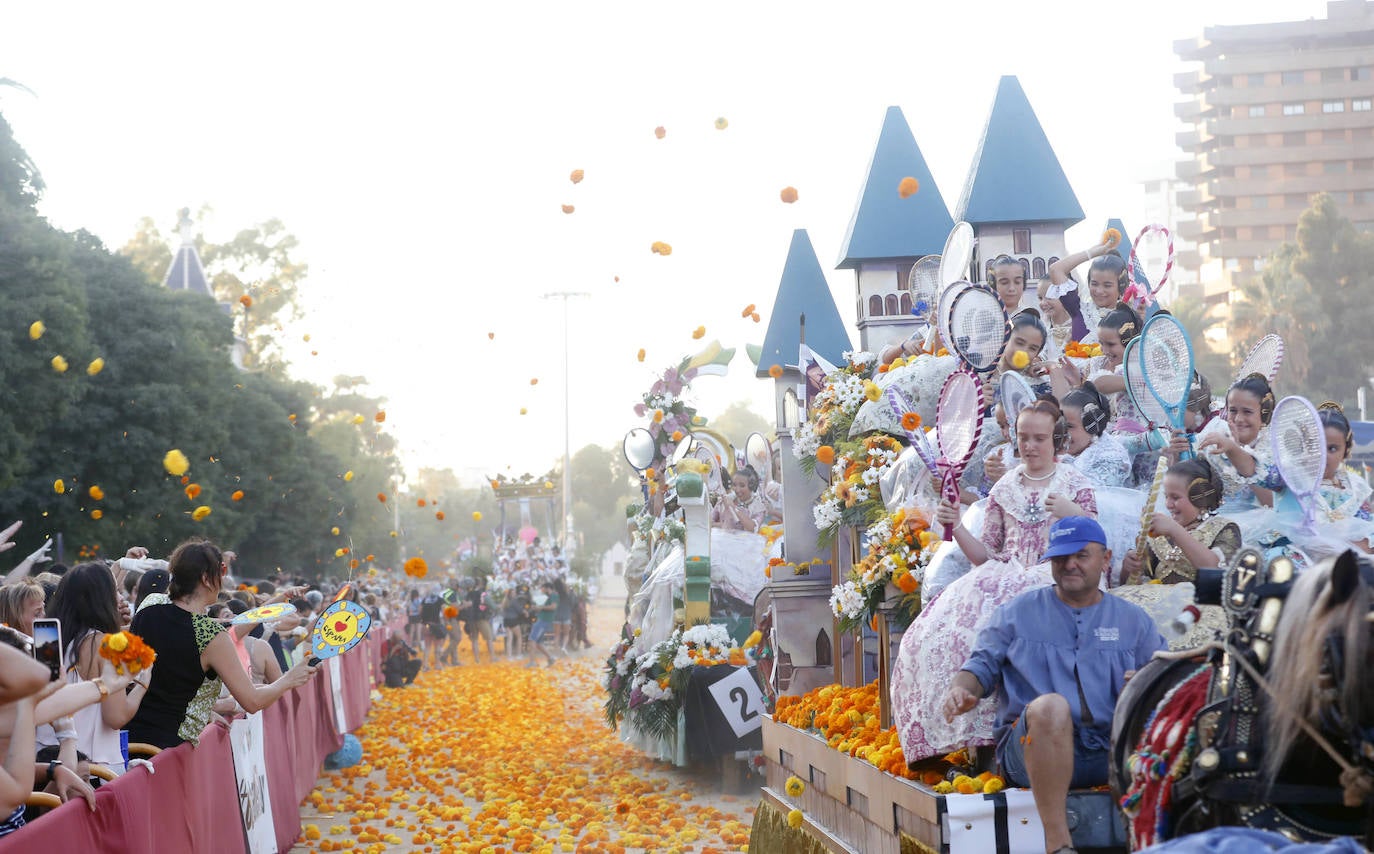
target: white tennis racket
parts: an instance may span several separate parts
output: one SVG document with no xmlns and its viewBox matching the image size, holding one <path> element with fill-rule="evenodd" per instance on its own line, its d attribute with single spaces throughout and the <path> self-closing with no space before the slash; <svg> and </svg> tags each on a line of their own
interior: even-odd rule
<svg viewBox="0 0 1374 854">
<path fill-rule="evenodd" d="M 912 314 L 927 322 L 932 322 L 938 308 L 941 282 L 940 278 L 941 256 L 935 255 L 927 255 L 915 263 L 908 277 L 910 297 L 912 301 Z"/>
<path fill-rule="evenodd" d="M 945 344 L 958 353 L 964 364 L 976 372 L 985 373 L 995 368 L 1001 358 L 1010 334 L 1005 307 L 995 293 L 983 287 L 969 287 L 959 292 L 950 302 L 948 319 L 944 322 L 950 334 Z"/>
<path fill-rule="evenodd" d="M 1281 400 L 1274 408 L 1270 423 L 1270 431 L 1273 456 L 1281 477 L 1288 489 L 1298 501 L 1303 511 L 1303 530 L 1311 532 L 1314 526 L 1316 503 L 1313 499 L 1320 487 L 1326 464 L 1326 446 L 1325 433 L 1317 410 L 1305 397 L 1289 396 Z"/>
<path fill-rule="evenodd" d="M 962 221 L 955 224 L 948 236 L 940 258 L 939 277 L 942 287 L 956 282 L 968 279 L 975 243 L 974 229 L 967 223 Z"/>
<path fill-rule="evenodd" d="M 941 389 L 937 411 L 937 439 L 941 455 L 938 465 L 942 475 L 942 492 L 944 497 L 957 507 L 960 495 L 958 486 L 959 478 L 977 446 L 983 420 L 983 385 L 974 373 L 958 370 L 948 377 Z M 945 525 L 942 538 L 947 541 L 953 540 L 953 525 Z"/>
<path fill-rule="evenodd" d="M 1275 381 L 1286 352 L 1283 339 L 1276 334 L 1271 333 L 1261 338 L 1251 349 L 1242 364 L 1236 376 L 1237 382 L 1254 373 L 1258 373 L 1266 377 L 1271 386 Z"/>
</svg>

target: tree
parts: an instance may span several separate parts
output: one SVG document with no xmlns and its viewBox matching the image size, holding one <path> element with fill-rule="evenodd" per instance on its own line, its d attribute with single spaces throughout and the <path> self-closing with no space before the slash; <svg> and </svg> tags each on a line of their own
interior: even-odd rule
<svg viewBox="0 0 1374 854">
<path fill-rule="evenodd" d="M 274 218 L 241 230 L 225 243 L 211 243 L 198 233 L 195 242 L 216 300 L 234 306 L 235 316 L 241 318 L 241 331 L 248 344 L 249 363 L 259 367 L 280 364 L 282 356 L 278 343 L 283 324 L 301 317 L 297 297 L 297 287 L 307 274 L 307 267 L 295 257 L 300 241 L 288 232 L 280 220 Z M 135 234 L 120 251 L 153 282 L 161 282 L 171 262 L 170 243 L 150 216 L 140 220 Z M 211 211 L 203 206 L 195 217 L 203 221 Z M 240 301 L 245 295 L 252 300 L 248 306 Z"/>
<path fill-rule="evenodd" d="M 625 505 L 640 494 L 632 484 L 627 464 L 618 449 L 588 445 L 576 451 L 571 460 L 571 478 L 570 485 L 574 525 L 581 538 L 582 552 L 589 556 L 598 556 L 625 535 Z"/>
<path fill-rule="evenodd" d="M 0 115 L 0 198 L 15 207 L 33 209 L 44 190 L 44 184 L 36 165 L 14 137 L 10 124 Z M 18 89 L 32 94 L 25 86 L 7 78 L 0 78 L 0 87 Z"/>
<path fill-rule="evenodd" d="M 719 416 L 709 419 L 707 426 L 720 432 L 727 437 L 736 448 L 742 452 L 744 444 L 750 434 L 757 432 L 771 438 L 775 433 L 775 426 L 751 409 L 748 401 L 742 400 L 729 404 Z"/>
<path fill-rule="evenodd" d="M 1374 283 L 1374 234 L 1358 231 L 1337 209 L 1330 195 L 1319 194 L 1299 219 L 1296 243 L 1285 243 L 1273 254 L 1259 280 L 1244 289 L 1244 302 L 1233 306 L 1232 325 L 1237 330 L 1253 333 L 1241 339 L 1247 348 L 1261 330 L 1277 332 L 1284 338 L 1287 353 L 1279 381 L 1313 399 L 1328 398 L 1352 406 L 1358 388 L 1363 387 L 1374 373 L 1374 357 L 1365 340 L 1374 321 L 1374 302 L 1368 298 Z"/>
<path fill-rule="evenodd" d="M 1176 301 L 1169 306 L 1169 311 L 1182 325 L 1192 344 L 1196 370 L 1207 379 L 1214 389 L 1223 388 L 1230 383 L 1233 370 L 1229 355 L 1212 349 L 1206 333 L 1219 323 L 1215 306 L 1210 306 L 1199 300 L 1184 298 Z"/>
</svg>

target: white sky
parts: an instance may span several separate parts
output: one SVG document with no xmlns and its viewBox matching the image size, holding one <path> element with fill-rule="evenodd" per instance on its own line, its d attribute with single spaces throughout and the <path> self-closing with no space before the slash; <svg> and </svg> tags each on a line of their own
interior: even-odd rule
<svg viewBox="0 0 1374 854">
<path fill-rule="evenodd" d="M 388 401 L 388 426 L 401 442 L 407 465 L 539 472 L 562 455 L 562 342 L 560 306 L 538 296 L 554 289 L 588 293 L 571 304 L 572 446 L 618 443 L 652 374 L 702 346 L 689 336 L 698 325 L 740 351 L 727 378 L 698 380 L 696 399 L 707 416 L 744 397 L 771 418 L 771 383 L 756 380 L 741 347 L 762 340 L 792 229 L 807 227 L 853 339 L 853 273 L 832 270 L 887 105 L 901 105 L 948 206 L 955 206 L 1000 75 L 1017 74 L 1088 216 L 1069 241 L 1084 245 L 1111 215 L 1141 227 L 1141 179 L 1166 174 L 1175 155 L 1172 42 L 1216 25 L 1325 16 L 1318 0 L 1159 0 L 1147 5 L 1058 2 L 739 3 L 52 3 L 32 1 L 7 7 L 0 33 L 0 74 L 31 87 L 38 97 L 0 90 L 0 106 L 49 186 L 41 211 L 62 229 L 88 228 L 116 249 L 149 214 L 171 235 L 178 207 L 213 205 L 212 241 L 250 223 L 278 216 L 298 238 L 311 275 L 301 291 L 307 318 L 292 334 L 296 375 L 324 382 L 337 373 L 366 375 Z M 799 203 L 782 205 L 777 193 L 788 184 L 799 189 Z M 764 318 L 757 326 L 739 314 L 752 301 Z M 656 239 L 674 246 L 670 258 L 649 253 Z M 575 188 L 566 177 L 576 167 L 587 175 Z"/>
</svg>

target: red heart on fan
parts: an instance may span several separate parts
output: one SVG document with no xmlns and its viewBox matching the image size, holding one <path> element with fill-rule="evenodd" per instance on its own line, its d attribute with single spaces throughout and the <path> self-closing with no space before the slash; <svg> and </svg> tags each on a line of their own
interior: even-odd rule
<svg viewBox="0 0 1374 854">
<path fill-rule="evenodd" d="M 336 631 L 341 633 L 347 628 L 347 623 L 343 621 L 337 621 L 334 625 Z"/>
</svg>

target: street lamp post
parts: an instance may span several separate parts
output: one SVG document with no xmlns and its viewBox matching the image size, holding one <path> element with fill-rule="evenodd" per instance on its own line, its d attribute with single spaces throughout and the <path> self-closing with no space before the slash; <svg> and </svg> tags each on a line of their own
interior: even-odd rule
<svg viewBox="0 0 1374 854">
<path fill-rule="evenodd" d="M 564 452 L 562 485 L 562 550 L 565 557 L 569 554 L 570 544 L 568 535 L 570 524 L 570 447 L 569 416 L 570 407 L 569 364 L 569 342 L 568 299 L 589 296 L 584 292 L 559 291 L 543 294 L 543 299 L 558 299 L 562 301 L 563 314 L 564 414 Z"/>
</svg>

